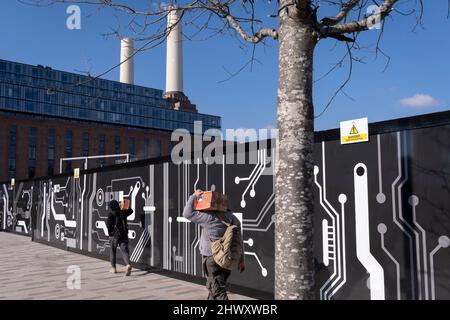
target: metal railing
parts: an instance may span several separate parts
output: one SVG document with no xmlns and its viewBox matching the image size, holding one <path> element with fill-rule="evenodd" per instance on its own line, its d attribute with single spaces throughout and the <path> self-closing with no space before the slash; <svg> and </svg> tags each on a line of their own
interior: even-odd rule
<svg viewBox="0 0 450 320">
<path fill-rule="evenodd" d="M 89 156 L 73 157 L 65 158 L 61 158 L 60 161 L 60 173 L 64 172 L 63 171 L 62 168 L 63 161 L 69 161 L 84 160 L 84 170 L 88 169 L 88 160 L 91 159 L 109 158 L 120 157 L 126 157 L 126 162 L 129 162 L 130 158 L 130 153 L 125 153 L 127 154 L 117 154 L 107 155 Z"/>
</svg>

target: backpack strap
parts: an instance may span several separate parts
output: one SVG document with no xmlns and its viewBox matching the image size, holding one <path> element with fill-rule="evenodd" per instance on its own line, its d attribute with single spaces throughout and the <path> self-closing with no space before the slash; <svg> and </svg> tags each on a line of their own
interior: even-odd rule
<svg viewBox="0 0 450 320">
<path fill-rule="evenodd" d="M 230 227 L 230 226 L 234 224 L 226 222 L 225 217 L 223 212 L 217 212 L 216 214 L 219 219 L 226 227 Z M 207 232 L 209 240 L 211 241 L 209 242 L 215 242 L 211 239 L 210 234 L 208 229 L 208 232 L 205 227 L 204 229 L 206 230 L 203 231 Z"/>
<path fill-rule="evenodd" d="M 225 216 L 223 212 L 218 212 L 217 215 L 219 219 L 222 223 L 228 227 L 229 227 L 234 224 L 231 222 L 232 223 L 228 223 L 225 218 Z"/>
</svg>

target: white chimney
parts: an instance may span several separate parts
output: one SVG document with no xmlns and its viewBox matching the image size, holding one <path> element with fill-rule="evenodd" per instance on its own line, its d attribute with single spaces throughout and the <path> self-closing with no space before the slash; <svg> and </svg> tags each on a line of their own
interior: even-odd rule
<svg viewBox="0 0 450 320">
<path fill-rule="evenodd" d="M 134 61 L 133 63 L 134 57 L 132 57 L 134 52 L 133 43 L 133 39 L 129 38 L 121 38 L 121 45 L 120 62 L 121 62 L 120 69 L 120 82 L 130 84 L 134 84 Z"/>
<path fill-rule="evenodd" d="M 183 59 L 182 36 L 182 28 L 180 19 L 181 13 L 177 10 L 171 10 L 168 15 L 168 20 L 167 27 L 170 32 L 167 38 L 167 49 L 166 72 L 166 93 L 179 92 L 183 92 Z"/>
</svg>

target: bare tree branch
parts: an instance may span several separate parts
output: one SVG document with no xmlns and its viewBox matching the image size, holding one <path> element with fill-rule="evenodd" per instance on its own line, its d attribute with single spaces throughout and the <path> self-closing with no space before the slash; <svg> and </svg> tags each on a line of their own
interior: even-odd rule
<svg viewBox="0 0 450 320">
<path fill-rule="evenodd" d="M 398 0 L 384 0 L 382 4 L 379 7 L 378 11 L 372 15 L 363 19 L 356 21 L 349 22 L 344 24 L 332 26 L 321 25 L 319 31 L 322 37 L 331 37 L 336 38 L 336 35 L 341 35 L 350 33 L 359 32 L 367 30 L 377 22 L 382 22 L 389 14 Z"/>
<path fill-rule="evenodd" d="M 208 7 L 208 9 L 216 12 L 220 15 L 227 20 L 231 27 L 246 41 L 254 44 L 258 43 L 266 37 L 270 37 L 277 40 L 278 34 L 275 29 L 263 28 L 258 31 L 252 35 L 247 34 L 240 25 L 237 21 L 235 17 L 231 14 L 227 4 L 223 4 L 216 0 L 208 0 L 212 5 Z"/>
<path fill-rule="evenodd" d="M 350 0 L 341 7 L 341 11 L 334 17 L 327 17 L 323 18 L 320 22 L 324 25 L 328 26 L 332 26 L 337 24 L 347 17 L 348 13 L 361 1 L 359 0 Z"/>
<path fill-rule="evenodd" d="M 316 119 L 322 116 L 328 109 L 331 105 L 334 100 L 339 93 L 340 92 L 344 92 L 345 95 L 345 93 L 343 90 L 350 81 L 352 75 L 353 69 L 353 63 L 354 59 L 352 55 L 352 48 L 349 43 L 345 43 L 347 50 L 347 55 L 345 55 L 349 57 L 349 69 L 347 77 L 344 81 L 334 93 L 328 102 L 319 114 L 314 117 Z"/>
</svg>

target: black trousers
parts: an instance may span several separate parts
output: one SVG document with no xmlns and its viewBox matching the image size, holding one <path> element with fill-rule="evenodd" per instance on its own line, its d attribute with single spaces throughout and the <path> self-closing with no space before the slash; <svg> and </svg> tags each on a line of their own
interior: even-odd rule
<svg viewBox="0 0 450 320">
<path fill-rule="evenodd" d="M 129 240 L 120 240 L 114 237 L 110 237 L 110 260 L 111 266 L 115 268 L 116 266 L 116 254 L 117 246 L 119 246 L 122 254 L 123 259 L 126 265 L 130 264 L 128 241 Z"/>
<path fill-rule="evenodd" d="M 226 287 L 227 280 L 231 273 L 230 271 L 220 267 L 221 266 L 217 265 L 212 256 L 207 257 L 203 255 L 203 266 L 204 272 L 207 277 L 207 281 L 206 286 L 209 292 L 207 300 L 228 300 L 227 292 Z"/>
</svg>

